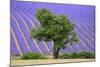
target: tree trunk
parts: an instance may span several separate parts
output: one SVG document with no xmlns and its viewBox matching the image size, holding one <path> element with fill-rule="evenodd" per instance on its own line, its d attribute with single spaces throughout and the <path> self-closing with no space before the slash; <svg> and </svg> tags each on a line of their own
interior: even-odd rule
<svg viewBox="0 0 100 67">
<path fill-rule="evenodd" d="M 53 54 L 55 59 L 59 58 L 59 52 L 60 48 L 57 48 L 54 44 L 54 50 Z"/>
</svg>

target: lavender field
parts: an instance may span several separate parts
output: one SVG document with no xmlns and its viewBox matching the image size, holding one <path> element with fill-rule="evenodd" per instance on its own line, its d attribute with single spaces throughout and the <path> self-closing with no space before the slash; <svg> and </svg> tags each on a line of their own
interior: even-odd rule
<svg viewBox="0 0 100 67">
<path fill-rule="evenodd" d="M 11 34 L 11 44 L 10 42 L 11 48 L 11 55 L 23 55 L 24 53 L 32 51 L 33 52 L 40 52 L 42 54 L 47 54 L 52 55 L 53 51 L 53 44 L 54 46 L 53 42 L 37 41 L 39 40 L 33 39 L 30 37 L 30 32 L 34 26 L 35 30 L 36 29 L 40 27 L 40 22 L 36 19 L 35 14 L 38 8 L 48 8 L 52 13 L 59 14 L 63 14 L 69 18 L 71 22 L 75 24 L 75 29 L 74 29 L 77 33 L 80 38 L 80 41 L 79 42 L 74 44 L 71 46 L 68 44 L 66 44 L 66 49 L 62 50 L 60 50 L 61 53 L 68 52 L 77 52 L 85 50 L 91 51 L 95 51 L 95 8 L 94 6 L 86 5 L 82 5 L 66 4 L 62 4 L 50 3 L 34 2 L 23 2 L 15 1 L 11 1 L 11 18 L 10 16 L 11 22 L 10 21 L 11 25 L 10 27 L 12 29 L 10 30 Z"/>
</svg>

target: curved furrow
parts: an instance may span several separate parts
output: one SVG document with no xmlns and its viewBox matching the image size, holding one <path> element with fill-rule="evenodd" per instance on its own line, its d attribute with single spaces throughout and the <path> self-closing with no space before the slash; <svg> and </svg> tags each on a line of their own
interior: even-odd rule
<svg viewBox="0 0 100 67">
<path fill-rule="evenodd" d="M 18 18 L 19 24 L 19 25 L 21 29 L 24 34 L 27 41 L 28 42 L 30 47 L 31 47 L 32 51 L 38 52 L 36 51 L 38 51 L 42 54 L 43 54 L 38 45 L 36 41 L 36 40 L 30 38 L 30 33 L 28 29 L 28 27 L 26 27 L 26 23 L 22 20 L 22 18 L 17 15 L 16 16 L 17 20 Z M 27 46 L 27 48 L 28 48 L 28 47 Z"/>
<path fill-rule="evenodd" d="M 92 27 L 92 30 L 94 30 L 95 19 L 94 15 L 95 16 L 94 14 L 95 13 L 91 14 L 92 15 L 92 19 L 90 15 L 89 17 L 88 18 L 80 15 L 76 17 L 81 19 L 79 20 L 83 20 L 81 21 L 83 22 L 88 26 Z M 83 19 L 80 18 L 81 16 L 82 18 Z"/>
<path fill-rule="evenodd" d="M 11 26 L 11 32 L 15 42 L 15 44 L 18 50 L 20 55 L 22 56 L 23 54 L 19 46 L 19 44 L 16 37 L 14 32 Z M 15 50 L 15 52 L 16 52 L 16 51 Z"/>
<path fill-rule="evenodd" d="M 21 29 L 19 24 L 15 16 L 11 15 L 15 21 L 17 25 L 22 36 L 27 47 L 29 51 L 30 53 L 31 51 L 31 49 L 28 43 L 22 30 Z"/>
<path fill-rule="evenodd" d="M 16 20 L 15 19 L 17 18 L 13 19 L 12 15 L 11 17 L 13 21 L 11 21 L 11 26 L 15 34 L 17 40 L 20 48 L 21 48 L 22 52 L 22 53 L 29 52 L 29 49 L 27 47 L 22 35 L 22 32 L 21 34 L 18 26 L 17 27 Z"/>
<path fill-rule="evenodd" d="M 15 43 L 16 38 L 13 36 L 16 34 L 13 33 L 12 35 L 13 30 L 12 32 L 12 28 L 10 28 L 10 33 L 11 31 L 10 36 L 10 46 L 11 50 L 10 48 L 10 54 L 13 56 L 17 55 L 21 55 L 20 49 L 18 44 L 18 48 L 16 45 L 17 40 Z M 15 38 L 15 39 L 14 40 L 14 38 Z"/>
<path fill-rule="evenodd" d="M 89 39 L 93 39 L 91 40 L 95 41 L 94 37 L 94 35 L 95 37 L 94 32 L 92 36 L 90 33 L 93 33 L 90 31 L 89 33 L 88 29 L 87 31 L 85 27 L 87 26 L 83 27 L 83 25 L 85 25 L 78 22 L 82 22 L 77 19 L 77 22 L 74 18 L 72 19 L 70 20 L 75 23 L 77 28 L 77 25 L 80 29 L 81 30 L 88 36 L 91 38 Z"/>
<path fill-rule="evenodd" d="M 92 37 L 94 38 L 95 36 L 94 35 L 94 31 L 95 30 L 91 29 L 95 27 L 89 26 L 91 24 L 86 25 L 86 22 L 83 21 L 78 19 L 77 17 L 73 17 L 71 18 L 75 20 L 73 21 L 75 21 L 79 23 L 80 23 L 80 24 L 82 27 L 83 28 L 86 30 L 87 30 L 87 31 L 91 36 Z"/>
<path fill-rule="evenodd" d="M 79 45 L 81 48 L 82 50 L 82 48 L 85 49 L 83 48 L 87 49 L 90 49 L 84 41 L 84 39 L 80 37 L 83 36 L 79 34 L 80 32 L 78 30 L 79 33 L 76 33 L 79 35 L 80 39 L 80 41 Z M 77 32 L 77 29 L 75 31 Z M 83 47 L 84 45 L 84 48 Z"/>
<path fill-rule="evenodd" d="M 87 30 L 88 35 L 89 33 L 91 37 L 94 38 L 95 36 L 94 35 L 94 31 L 89 30 L 91 29 L 91 28 L 85 25 L 81 20 L 77 19 L 75 19 L 77 18 L 72 16 L 68 19 L 71 19 L 72 22 L 77 22 L 78 25 L 80 25 L 82 29 L 83 28 L 86 32 Z M 76 23 L 75 23 L 75 24 L 76 24 Z"/>
<path fill-rule="evenodd" d="M 79 31 L 80 30 L 76 29 L 74 30 L 79 33 L 76 33 L 80 36 L 80 40 L 81 38 L 83 42 L 84 40 L 84 42 L 89 49 L 93 49 L 94 47 L 94 45 L 93 45 L 89 42 L 87 40 Z"/>
<path fill-rule="evenodd" d="M 86 37 L 84 38 L 87 38 L 90 42 L 94 44 L 95 42 L 94 38 L 90 36 L 88 32 L 84 29 L 83 29 L 79 23 L 75 23 L 76 26 L 75 26 L 79 31 L 80 32 Z M 73 20 L 73 19 L 72 18 L 72 20 Z"/>
</svg>

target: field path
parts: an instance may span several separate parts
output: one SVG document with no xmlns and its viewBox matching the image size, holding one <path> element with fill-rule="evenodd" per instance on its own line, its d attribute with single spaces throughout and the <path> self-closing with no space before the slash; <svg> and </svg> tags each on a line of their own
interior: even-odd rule
<svg viewBox="0 0 100 67">
<path fill-rule="evenodd" d="M 63 63 L 67 63 L 80 62 L 84 62 L 95 61 L 95 59 L 40 59 L 36 60 L 11 60 L 11 66 L 15 66 L 24 65 L 32 65 L 45 64 L 52 64 Z"/>
</svg>

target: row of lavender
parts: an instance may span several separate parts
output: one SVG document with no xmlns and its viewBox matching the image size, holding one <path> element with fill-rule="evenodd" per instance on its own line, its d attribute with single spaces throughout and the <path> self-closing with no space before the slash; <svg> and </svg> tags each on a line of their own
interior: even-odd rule
<svg viewBox="0 0 100 67">
<path fill-rule="evenodd" d="M 67 4 L 69 5 L 63 4 L 53 4 L 47 3 L 31 2 L 12 2 L 11 5 L 11 55 L 15 55 L 17 54 L 22 55 L 22 54 L 30 51 L 39 52 L 43 54 L 52 54 L 53 50 L 53 42 L 49 42 L 39 41 L 31 38 L 30 36 L 30 32 L 33 27 L 36 28 L 37 28 L 41 25 L 40 24 L 37 19 L 36 21 L 35 14 L 37 9 L 40 8 L 47 8 L 54 13 L 59 14 L 63 14 L 67 16 L 75 25 L 75 30 L 79 36 L 80 37 L 80 41 L 78 43 L 74 44 L 71 46 L 68 44 L 66 44 L 66 48 L 65 50 L 61 50 L 61 52 L 77 52 L 83 50 L 89 50 L 94 51 L 95 49 L 95 31 L 94 27 L 95 23 L 94 24 L 95 20 L 95 14 L 94 16 L 95 11 L 95 7 L 93 6 L 89 6 L 83 5 L 85 6 L 79 5 L 75 5 Z"/>
</svg>

